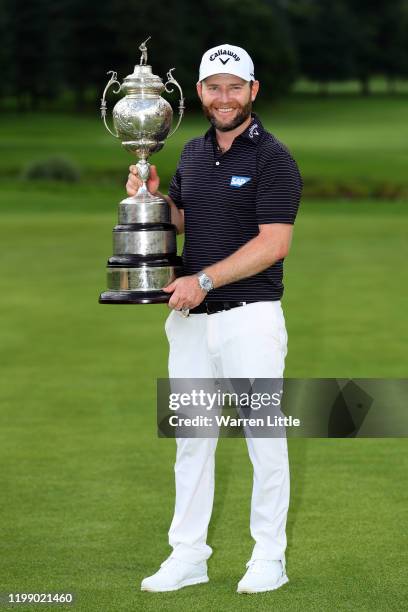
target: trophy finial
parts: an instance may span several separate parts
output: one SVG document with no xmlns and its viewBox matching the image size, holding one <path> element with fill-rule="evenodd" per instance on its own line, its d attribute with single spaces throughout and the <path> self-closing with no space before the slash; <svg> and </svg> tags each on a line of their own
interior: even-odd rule
<svg viewBox="0 0 408 612">
<path fill-rule="evenodd" d="M 139 49 L 142 53 L 140 60 L 140 65 L 146 65 L 147 63 L 147 48 L 146 44 L 151 38 L 151 36 L 149 36 L 144 42 L 143 41 L 139 47 Z"/>
</svg>

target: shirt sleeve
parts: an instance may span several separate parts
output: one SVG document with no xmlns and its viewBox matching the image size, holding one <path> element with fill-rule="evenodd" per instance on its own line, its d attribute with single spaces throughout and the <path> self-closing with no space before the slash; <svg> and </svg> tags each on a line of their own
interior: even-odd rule
<svg viewBox="0 0 408 612">
<path fill-rule="evenodd" d="M 268 159 L 264 159 L 260 164 L 257 182 L 256 211 L 258 224 L 283 223 L 294 224 L 299 206 L 303 183 L 297 164 L 288 151 L 281 149 Z"/>
<path fill-rule="evenodd" d="M 183 163 L 183 156 L 184 150 L 183 150 L 177 166 L 176 172 L 173 177 L 170 183 L 169 187 L 168 194 L 172 199 L 176 205 L 178 209 L 183 209 L 184 207 L 181 196 L 182 175 Z"/>
</svg>

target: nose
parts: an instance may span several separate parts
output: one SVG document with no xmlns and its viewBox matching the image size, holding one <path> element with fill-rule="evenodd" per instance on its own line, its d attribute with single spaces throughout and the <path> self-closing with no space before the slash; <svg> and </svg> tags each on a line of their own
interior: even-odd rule
<svg viewBox="0 0 408 612">
<path fill-rule="evenodd" d="M 220 102 L 224 103 L 228 103 L 229 101 L 229 92 L 227 89 L 219 91 L 221 92 L 219 96 Z"/>
</svg>

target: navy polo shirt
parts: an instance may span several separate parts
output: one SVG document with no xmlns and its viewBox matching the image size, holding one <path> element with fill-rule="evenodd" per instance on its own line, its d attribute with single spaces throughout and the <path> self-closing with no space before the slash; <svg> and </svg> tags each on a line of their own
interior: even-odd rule
<svg viewBox="0 0 408 612">
<path fill-rule="evenodd" d="M 186 274 L 193 274 L 226 258 L 258 234 L 260 224 L 281 223 L 293 224 L 298 210 L 302 187 L 302 179 L 296 163 L 287 148 L 274 136 L 264 129 L 258 117 L 253 113 L 251 125 L 234 140 L 230 149 L 224 153 L 219 150 L 213 126 L 203 136 L 190 140 L 183 149 L 177 169 L 169 188 L 169 194 L 177 206 L 184 209 L 185 239 L 182 257 Z M 264 301 L 279 300 L 283 293 L 283 258 L 260 273 L 210 291 L 205 301 Z"/>
</svg>

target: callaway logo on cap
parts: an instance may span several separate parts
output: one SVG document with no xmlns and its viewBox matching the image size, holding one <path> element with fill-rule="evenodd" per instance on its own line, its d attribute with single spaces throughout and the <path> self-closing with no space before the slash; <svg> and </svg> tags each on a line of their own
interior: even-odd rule
<svg viewBox="0 0 408 612">
<path fill-rule="evenodd" d="M 216 47 L 212 48 L 205 52 L 202 58 L 199 71 L 199 81 L 213 75 L 222 73 L 235 75 L 247 81 L 255 80 L 254 67 L 252 60 L 247 52 L 242 48 L 228 44 L 223 44 Z"/>
</svg>

